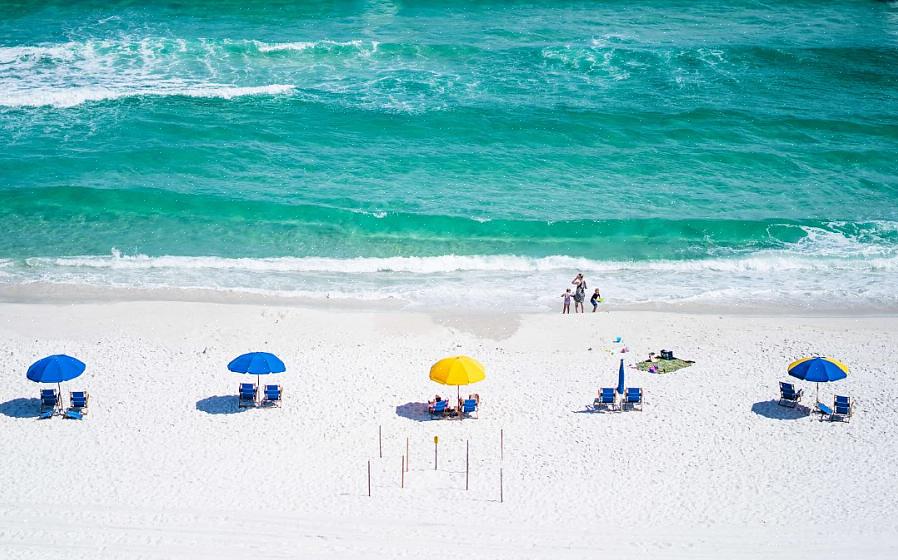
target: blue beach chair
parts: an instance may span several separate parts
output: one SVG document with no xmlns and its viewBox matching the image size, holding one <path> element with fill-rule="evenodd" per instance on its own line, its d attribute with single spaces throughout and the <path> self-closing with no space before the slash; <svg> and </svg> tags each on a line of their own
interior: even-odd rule
<svg viewBox="0 0 898 560">
<path fill-rule="evenodd" d="M 239 385 L 238 402 L 238 408 L 252 407 L 256 406 L 256 402 L 257 390 L 255 385 L 251 383 L 242 383 Z"/>
<path fill-rule="evenodd" d="M 87 392 L 81 391 L 70 392 L 70 407 L 64 412 L 64 418 L 81 420 L 86 412 L 88 404 L 89 396 Z"/>
<path fill-rule="evenodd" d="M 82 411 L 86 411 L 88 406 L 89 396 L 87 392 L 83 391 L 71 391 L 70 394 L 70 408 L 75 409 Z"/>
<path fill-rule="evenodd" d="M 262 405 L 267 406 L 281 406 L 282 400 L 282 387 L 279 385 L 266 385 L 264 391 Z"/>
<path fill-rule="evenodd" d="M 794 408 L 800 401 L 803 394 L 803 389 L 796 392 L 793 384 L 786 382 L 779 382 L 781 394 L 778 404 L 785 406 Z"/>
<path fill-rule="evenodd" d="M 614 388 L 600 388 L 598 397 L 594 399 L 593 410 L 605 409 L 610 410 L 614 410 L 617 406 L 616 392 Z"/>
<path fill-rule="evenodd" d="M 643 399 L 643 393 L 641 388 L 627 388 L 623 397 L 622 406 L 627 405 L 632 409 L 642 411 Z"/>
<path fill-rule="evenodd" d="M 473 398 L 465 399 L 461 404 L 461 413 L 460 417 L 471 417 L 473 414 L 475 418 L 479 418 L 479 395 L 477 398 Z"/>
<path fill-rule="evenodd" d="M 835 395 L 834 400 L 833 409 L 830 415 L 830 420 L 835 420 L 837 419 L 841 421 L 849 422 L 853 411 L 853 404 L 850 398 L 846 396 L 841 396 Z"/>
<path fill-rule="evenodd" d="M 430 406 L 428 411 L 432 417 L 443 417 L 448 411 L 448 401 L 444 400 L 439 400 L 441 401 L 437 401 Z"/>
<path fill-rule="evenodd" d="M 43 419 L 52 417 L 55 413 L 59 405 L 59 396 L 55 389 L 42 389 L 40 395 L 40 411 L 39 418 Z"/>
</svg>

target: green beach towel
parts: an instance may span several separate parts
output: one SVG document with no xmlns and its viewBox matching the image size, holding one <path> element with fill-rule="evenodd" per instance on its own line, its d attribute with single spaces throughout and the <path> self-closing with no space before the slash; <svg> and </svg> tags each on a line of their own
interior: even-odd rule
<svg viewBox="0 0 898 560">
<path fill-rule="evenodd" d="M 657 370 L 653 373 L 659 373 L 663 374 L 670 373 L 689 366 L 695 363 L 694 361 L 675 358 L 671 360 L 667 360 L 661 359 L 654 362 L 648 360 L 637 363 L 637 369 L 644 371 L 648 371 L 651 366 L 655 366 Z"/>
</svg>

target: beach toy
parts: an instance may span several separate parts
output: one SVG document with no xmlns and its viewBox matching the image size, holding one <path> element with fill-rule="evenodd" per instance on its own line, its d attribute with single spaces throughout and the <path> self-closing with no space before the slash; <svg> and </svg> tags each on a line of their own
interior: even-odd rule
<svg viewBox="0 0 898 560">
<path fill-rule="evenodd" d="M 618 336 L 613 339 L 614 344 L 615 343 L 621 343 L 622 341 L 622 337 Z"/>
</svg>

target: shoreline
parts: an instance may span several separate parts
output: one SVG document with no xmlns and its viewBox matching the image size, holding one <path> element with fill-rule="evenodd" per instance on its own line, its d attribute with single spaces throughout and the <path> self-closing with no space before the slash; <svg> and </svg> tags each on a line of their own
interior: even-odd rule
<svg viewBox="0 0 898 560">
<path fill-rule="evenodd" d="M 0 285 L 0 304 L 40 304 L 63 305 L 101 303 L 152 302 L 213 303 L 232 305 L 253 305 L 335 311 L 398 312 L 476 316 L 543 316 L 561 314 L 560 309 L 514 309 L 432 305 L 427 307 L 393 298 L 373 299 L 359 299 L 343 297 L 313 297 L 305 295 L 290 296 L 283 294 L 254 293 L 241 290 L 190 288 L 160 288 L 102 287 L 73 284 L 32 283 Z M 898 308 L 818 306 L 813 309 L 767 303 L 753 306 L 694 303 L 645 303 L 615 304 L 605 301 L 595 313 L 655 313 L 681 315 L 718 315 L 738 317 L 855 318 L 885 318 L 898 317 Z M 585 316 L 593 314 L 587 301 Z"/>
</svg>

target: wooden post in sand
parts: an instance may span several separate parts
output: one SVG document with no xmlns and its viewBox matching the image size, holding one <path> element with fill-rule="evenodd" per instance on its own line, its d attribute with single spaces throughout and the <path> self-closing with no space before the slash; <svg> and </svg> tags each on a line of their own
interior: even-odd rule
<svg viewBox="0 0 898 560">
<path fill-rule="evenodd" d="M 371 463 L 369 459 L 367 463 L 368 481 L 368 496 L 371 497 Z"/>
<path fill-rule="evenodd" d="M 500 503 L 504 503 L 503 488 L 503 470 L 501 466 L 500 468 Z"/>
<path fill-rule="evenodd" d="M 379 426 L 379 457 L 383 459 L 382 450 L 382 426 Z"/>
<path fill-rule="evenodd" d="M 469 440 L 466 440 L 466 487 L 466 491 L 469 490 Z"/>
<path fill-rule="evenodd" d="M 405 458 L 406 457 L 402 456 L 401 471 L 401 488 L 405 489 L 404 488 L 404 476 L 406 468 Z"/>
<path fill-rule="evenodd" d="M 435 472 L 437 470 L 438 460 L 438 436 L 434 436 L 434 468 Z"/>
</svg>

